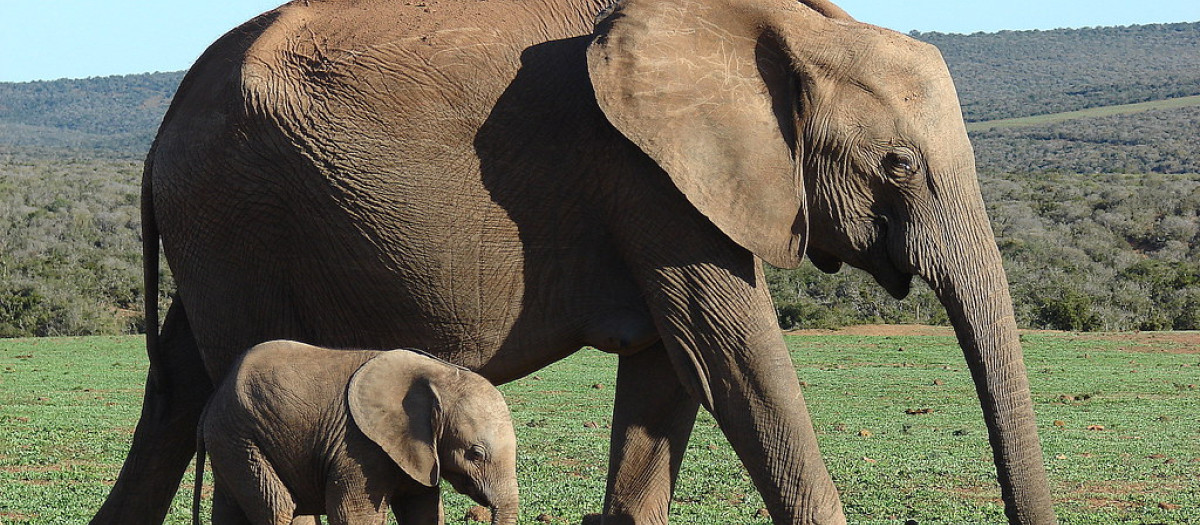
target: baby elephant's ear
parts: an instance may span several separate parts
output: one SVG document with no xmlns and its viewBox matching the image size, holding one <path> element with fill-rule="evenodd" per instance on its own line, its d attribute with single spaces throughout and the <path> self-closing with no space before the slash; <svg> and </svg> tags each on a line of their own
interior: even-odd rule
<svg viewBox="0 0 1200 525">
<path fill-rule="evenodd" d="M 402 349 L 383 353 L 367 362 L 356 371 L 349 383 L 347 395 L 350 414 L 354 422 L 368 438 L 380 446 L 403 471 L 418 482 L 429 487 L 437 486 L 440 478 L 439 465 L 436 448 L 440 402 L 437 391 L 428 378 L 429 359 Z"/>
</svg>

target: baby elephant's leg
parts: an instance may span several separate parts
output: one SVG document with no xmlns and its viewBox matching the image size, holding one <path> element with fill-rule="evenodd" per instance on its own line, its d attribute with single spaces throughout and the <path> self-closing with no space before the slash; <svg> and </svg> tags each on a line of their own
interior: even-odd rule
<svg viewBox="0 0 1200 525">
<path fill-rule="evenodd" d="M 407 494 L 403 497 L 397 497 L 392 500 L 392 509 L 400 525 L 444 525 L 444 516 L 439 487 L 435 486 L 416 493 Z"/>
<path fill-rule="evenodd" d="M 221 525 L 227 522 L 217 521 L 219 506 L 223 520 L 226 516 L 231 524 L 251 524 L 292 525 L 296 507 L 293 497 L 258 447 L 252 443 L 240 443 L 238 452 L 231 454 L 226 453 L 212 454 L 213 469 L 216 474 L 214 501 L 214 525 Z"/>
<path fill-rule="evenodd" d="M 327 518 L 329 525 L 384 525 L 387 521 L 387 502 L 372 496 L 365 484 L 355 480 L 350 482 L 332 483 L 326 486 L 326 500 Z M 402 525 L 410 522 L 400 521 Z"/>
<path fill-rule="evenodd" d="M 211 521 L 213 525 L 252 525 L 252 523 L 235 500 L 228 490 L 223 488 L 219 482 L 214 484 L 214 488 L 212 508 L 212 519 Z"/>
</svg>

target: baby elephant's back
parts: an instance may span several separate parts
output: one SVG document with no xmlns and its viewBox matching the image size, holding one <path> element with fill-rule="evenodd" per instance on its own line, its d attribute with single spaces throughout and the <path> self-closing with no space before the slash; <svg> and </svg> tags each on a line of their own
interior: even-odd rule
<svg viewBox="0 0 1200 525">
<path fill-rule="evenodd" d="M 306 421 L 315 422 L 328 416 L 330 411 L 344 404 L 346 386 L 351 376 L 366 362 L 380 353 L 376 351 L 326 349 L 292 341 L 271 341 L 257 345 L 248 351 L 236 367 L 227 385 L 232 391 L 217 395 L 231 395 L 231 401 L 257 419 L 266 423 L 279 418 L 279 426 L 293 428 Z"/>
</svg>

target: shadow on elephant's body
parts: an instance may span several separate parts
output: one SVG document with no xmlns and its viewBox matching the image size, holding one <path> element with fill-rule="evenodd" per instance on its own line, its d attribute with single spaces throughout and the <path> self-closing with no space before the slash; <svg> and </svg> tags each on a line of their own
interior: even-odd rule
<svg viewBox="0 0 1200 525">
<path fill-rule="evenodd" d="M 596 104 L 584 56 L 591 39 L 590 35 L 539 43 L 524 49 L 514 79 L 508 83 L 472 142 L 480 164 L 481 181 L 492 201 L 502 208 L 516 230 L 521 250 L 521 281 L 525 286 L 516 320 L 504 346 L 524 347 L 528 332 L 546 331 L 548 311 L 573 333 L 573 342 L 553 359 L 587 345 L 618 354 L 635 352 L 659 340 L 635 271 L 631 266 L 631 250 L 645 249 L 653 236 L 695 236 L 683 230 L 699 222 L 708 234 L 720 234 L 693 209 L 656 164 L 612 127 Z M 521 376 L 550 363 L 546 361 L 522 369 Z M 662 211 L 676 211 L 679 215 L 665 218 Z M 496 360 L 504 361 L 503 348 Z"/>
</svg>

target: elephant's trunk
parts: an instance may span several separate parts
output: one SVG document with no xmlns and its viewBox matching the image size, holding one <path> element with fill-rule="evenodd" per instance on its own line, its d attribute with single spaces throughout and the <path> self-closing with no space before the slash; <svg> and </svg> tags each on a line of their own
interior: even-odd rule
<svg viewBox="0 0 1200 525">
<path fill-rule="evenodd" d="M 492 514 L 491 525 L 516 525 L 519 512 L 519 508 L 516 497 L 493 504 L 491 508 Z"/>
<path fill-rule="evenodd" d="M 941 253 L 959 255 L 923 273 L 947 311 L 971 372 L 983 410 L 1009 522 L 1023 524 L 1051 524 L 1056 522 L 1052 506 L 1022 353 L 1005 272 L 987 221 L 984 217 L 981 221 L 962 220 L 955 225 L 956 232 L 942 237 Z M 982 201 L 977 208 L 965 217 L 982 215 Z"/>
</svg>

